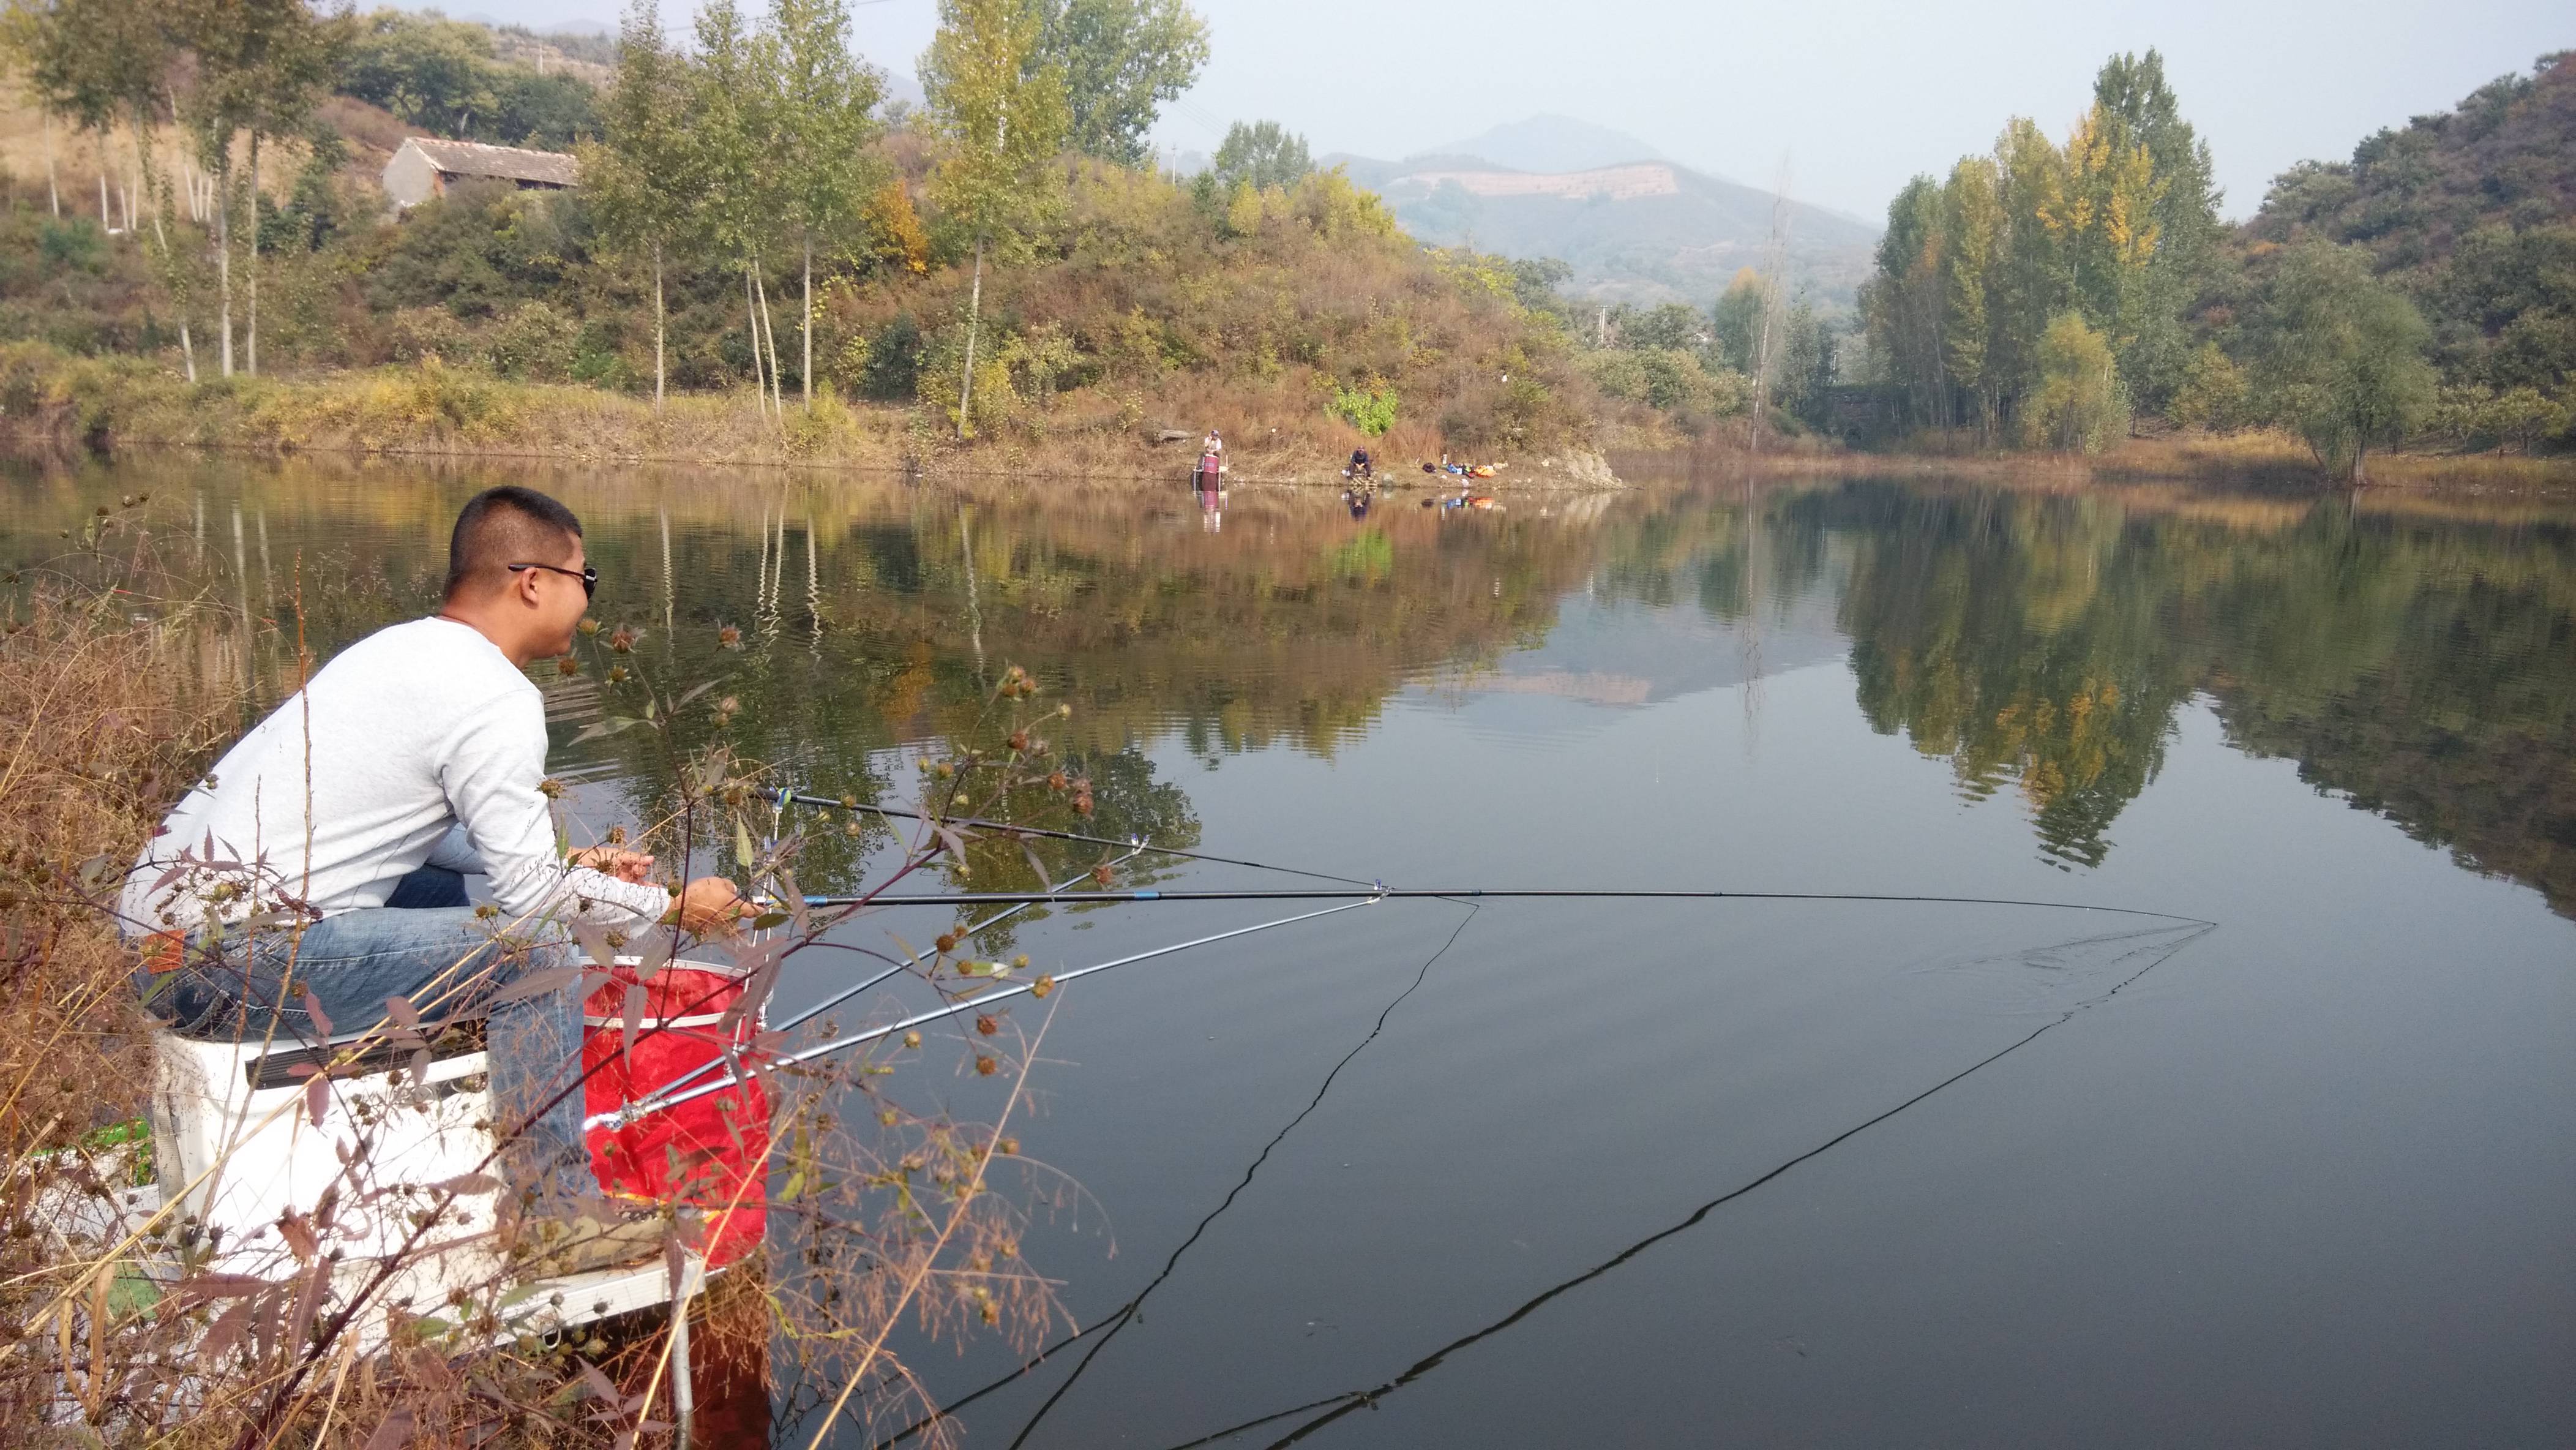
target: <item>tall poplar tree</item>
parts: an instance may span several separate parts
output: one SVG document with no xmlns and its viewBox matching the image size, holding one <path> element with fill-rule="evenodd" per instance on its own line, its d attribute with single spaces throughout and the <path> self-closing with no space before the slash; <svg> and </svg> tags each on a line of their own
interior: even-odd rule
<svg viewBox="0 0 2576 1450">
<path fill-rule="evenodd" d="M 1030 0 L 1040 14 L 1041 31 L 1035 64 L 1061 67 L 1066 87 L 1070 145 L 1084 153 L 1121 166 L 1139 167 L 1149 158 L 1145 139 L 1163 103 L 1178 97 L 1192 86 L 1211 55 L 1206 24 L 1183 0 Z"/>
<path fill-rule="evenodd" d="M 41 107 L 73 117 L 104 139 L 120 118 L 128 130 L 152 241 L 147 254 L 177 323 L 185 375 L 192 384 L 197 377 L 189 312 L 189 271 L 173 250 L 169 236 L 173 203 L 170 184 L 149 141 L 163 119 L 163 105 L 178 49 L 165 15 L 130 0 L 57 0 L 47 8 L 12 7 L 8 20 Z"/>
<path fill-rule="evenodd" d="M 854 227 L 877 178 L 868 148 L 879 130 L 874 112 L 882 94 L 883 78 L 855 58 L 850 47 L 849 18 L 843 0 L 775 0 L 777 167 L 787 222 L 802 253 L 803 279 L 800 383 L 804 407 L 811 409 L 813 384 L 813 258 L 818 239 L 828 239 Z"/>
<path fill-rule="evenodd" d="M 188 54 L 190 85 L 178 94 L 177 111 L 201 165 L 215 180 L 214 245 L 219 302 L 221 372 L 228 377 L 234 372 L 233 218 L 247 196 L 236 163 L 236 143 L 248 137 L 251 190 L 256 190 L 259 143 L 264 137 L 300 129 L 327 81 L 344 37 L 342 16 L 327 22 L 315 16 L 303 0 L 175 0 L 165 10 L 174 37 Z"/>
<path fill-rule="evenodd" d="M 1993 441 L 2000 407 L 1998 379 L 1992 367 L 1994 319 L 1989 303 L 2006 238 L 1997 163 L 1987 157 L 1967 157 L 1955 166 L 1944 192 L 1945 276 L 1944 362 L 1957 385 L 1975 399 L 1980 437 Z"/>
<path fill-rule="evenodd" d="M 769 46 L 745 24 L 735 0 L 708 0 L 696 17 L 697 62 L 691 72 L 688 130 L 705 240 L 713 255 L 738 268 L 742 274 L 755 384 L 767 409 L 776 398 L 774 346 L 764 360 L 765 287 L 759 275 L 762 245 L 777 224 Z"/>
<path fill-rule="evenodd" d="M 621 23 L 616 73 L 603 107 L 603 141 L 583 152 L 582 180 L 610 248 L 632 258 L 649 257 L 652 281 L 655 355 L 655 407 L 662 408 L 667 390 L 665 270 L 697 218 L 699 193 L 688 129 L 689 91 L 688 62 L 669 45 L 655 0 L 634 0 Z"/>
<path fill-rule="evenodd" d="M 2128 321 L 2120 359 L 2124 376 L 2141 401 L 2161 407 L 2179 385 L 2191 351 L 2182 316 L 2211 272 L 2224 231 L 2210 148 L 2180 114 L 2179 101 L 2166 80 L 2161 55 L 2151 48 L 2141 57 L 2123 53 L 2108 59 L 2096 77 L 2094 113 L 2106 128 L 2116 127 L 2124 142 L 2145 150 L 2158 187 L 2151 209 L 2158 240 L 2135 281 L 2135 309 Z"/>
<path fill-rule="evenodd" d="M 975 245 L 968 339 L 957 421 L 960 437 L 971 435 L 971 404 L 980 320 L 981 283 L 987 252 L 996 244 L 1015 251 L 1033 229 L 1052 216 L 1061 201 L 1062 175 L 1053 164 L 1070 126 L 1061 66 L 1037 63 L 1040 21 L 1020 0 L 941 0 L 941 25 L 919 67 L 929 108 L 947 148 L 932 178 L 932 195 L 944 212 L 972 227 Z"/>
</svg>

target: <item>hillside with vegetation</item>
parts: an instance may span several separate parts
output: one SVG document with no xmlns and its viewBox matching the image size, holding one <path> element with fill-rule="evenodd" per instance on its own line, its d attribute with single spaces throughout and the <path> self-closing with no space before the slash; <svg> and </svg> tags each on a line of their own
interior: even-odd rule
<svg viewBox="0 0 2576 1450">
<path fill-rule="evenodd" d="M 1366 444 L 1392 457 L 1565 453 L 1591 444 L 1600 401 L 1557 312 L 1498 259 L 1419 245 L 1379 202 L 1276 128 L 1248 127 L 1215 171 L 1186 181 L 1153 170 L 1142 136 L 1207 59 L 1205 28 L 1180 0 L 950 0 L 920 70 L 929 100 L 919 111 L 886 103 L 887 77 L 856 58 L 839 0 L 783 0 L 762 16 L 711 0 L 682 37 L 639 8 L 602 64 L 577 41 L 386 12 L 354 17 L 281 6 L 254 48 L 200 16 L 163 17 L 134 0 L 60 0 L 13 10 L 8 47 L 30 107 L 5 153 L 12 171 L 0 232 L 0 412 L 18 428 L 62 441 L 456 450 L 511 445 L 594 456 L 773 457 L 899 464 L 979 442 L 1069 462 L 1161 467 L 1145 439 L 1221 426 L 1252 467 L 1325 462 Z M 406 133 L 575 150 L 582 184 L 562 192 L 467 180 L 396 219 L 373 177 Z"/>
<path fill-rule="evenodd" d="M 1883 435 L 1972 438 L 1976 444 L 2099 453 L 2143 427 L 2230 433 L 2269 429 L 2298 439 L 2327 473 L 2360 481 L 2370 454 L 2398 448 L 2562 450 L 2576 403 L 2576 228 L 2576 89 L 2562 54 L 2482 88 L 2456 109 L 2365 140 L 2350 163 L 2306 163 L 2279 178 L 2257 216 L 2239 229 L 2221 224 L 2209 159 L 2152 51 L 2104 65 L 2091 108 L 2061 144 L 2024 118 L 2010 121 L 1991 155 L 1962 158 L 1945 178 L 1919 177 L 1896 198 L 1863 303 L 1871 427 Z"/>
<path fill-rule="evenodd" d="M 2408 298 L 2427 323 L 2443 393 L 2429 423 L 2436 433 L 2463 443 L 2531 447 L 2564 432 L 2576 370 L 2576 51 L 2541 57 L 2531 74 L 2503 76 L 2474 92 L 2451 111 L 2413 118 L 2404 128 L 2383 130 L 2357 145 L 2350 162 L 2305 162 L 2279 177 L 2240 237 L 2253 282 L 2286 251 L 2316 240 L 2356 248 L 2375 277 Z M 2216 299 L 2212 330 L 2225 332 L 2253 287 L 2242 286 Z"/>
</svg>

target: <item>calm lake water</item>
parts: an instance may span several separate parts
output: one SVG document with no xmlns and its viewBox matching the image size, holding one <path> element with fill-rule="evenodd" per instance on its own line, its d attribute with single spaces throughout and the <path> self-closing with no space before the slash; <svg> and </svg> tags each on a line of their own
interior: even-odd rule
<svg viewBox="0 0 2576 1450">
<path fill-rule="evenodd" d="M 1075 711 L 1058 736 L 1087 763 L 1110 831 L 1394 885 L 1655 887 L 2002 897 L 2120 906 L 2205 921 L 1934 903 L 1390 902 L 1100 975 L 1055 997 L 1022 1150 L 1080 1185 L 1029 1246 L 1080 1325 L 1143 1306 L 962 1411 L 967 1445 L 1367 1444 L 2570 1444 L 2576 1419 L 2576 514 L 2512 500 L 2298 499 L 2178 490 L 1685 479 L 1611 498 L 1510 497 L 1498 514 L 1432 514 L 1398 493 L 1361 521 L 1324 495 L 1238 490 L 1212 533 L 1190 496 L 1031 481 L 1012 490 L 740 475 L 309 470 L 163 461 L 7 477 L 11 565 L 52 557 L 87 511 L 142 489 L 155 553 L 229 611 L 305 624 L 320 651 L 431 605 L 454 506 L 487 482 L 532 481 L 581 511 L 603 579 L 597 614 L 646 631 L 638 659 L 667 678 L 722 674 L 744 749 L 825 792 L 906 798 L 914 747 L 952 737 L 1005 666 L 1025 665 Z M 1002 946 L 1057 971 L 1295 910 L 1255 901 L 1033 915 Z M 656 770 L 635 734 L 567 744 L 609 708 L 598 673 L 547 682 L 562 769 L 591 824 L 631 819 Z M 1021 1363 L 1004 1345 L 908 1345 L 934 1396 L 954 1401 Z M 937 1051 L 907 1091 L 975 1117 L 997 1098 Z M 880 834 L 813 864 L 810 889 L 844 888 L 888 856 Z M 810 1002 L 850 969 L 830 952 L 801 959 L 782 996 Z M 1157 873 L 1166 887 L 1297 884 L 1212 865 Z M 947 917 L 916 910 L 849 929 L 933 935 Z M 251 661 L 273 689 L 284 658 L 270 639 Z"/>
</svg>

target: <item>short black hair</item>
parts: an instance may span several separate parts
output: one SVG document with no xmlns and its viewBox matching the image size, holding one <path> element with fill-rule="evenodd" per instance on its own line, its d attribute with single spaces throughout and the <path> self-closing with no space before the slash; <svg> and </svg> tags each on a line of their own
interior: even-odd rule
<svg viewBox="0 0 2576 1450">
<path fill-rule="evenodd" d="M 577 517 L 562 503 L 538 491 L 514 484 L 489 488 L 471 498 L 461 510 L 452 532 L 445 597 L 453 599 L 478 578 L 490 580 L 515 563 L 547 563 L 559 556 L 584 533 Z"/>
</svg>

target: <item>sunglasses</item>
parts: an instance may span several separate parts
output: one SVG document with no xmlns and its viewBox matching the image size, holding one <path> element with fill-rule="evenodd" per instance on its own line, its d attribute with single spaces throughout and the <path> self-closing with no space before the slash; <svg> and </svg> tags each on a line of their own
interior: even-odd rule
<svg viewBox="0 0 2576 1450">
<path fill-rule="evenodd" d="M 580 579 L 583 584 L 586 599 L 595 598 L 599 577 L 596 566 L 586 566 L 578 571 L 556 566 L 539 563 L 514 563 L 506 566 L 509 571 L 514 572 L 530 569 L 544 570 Z"/>
</svg>

